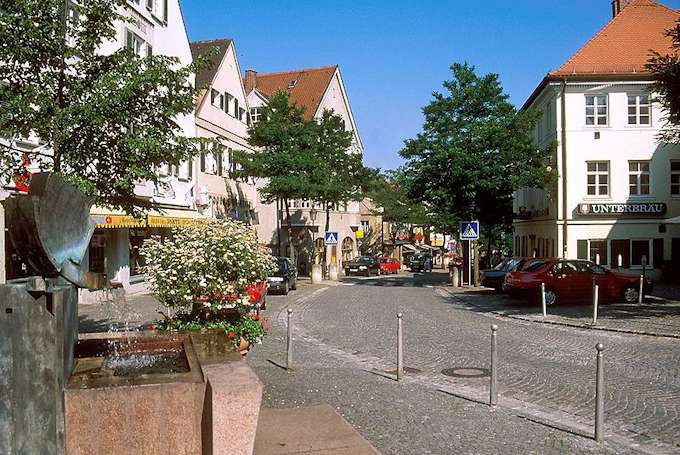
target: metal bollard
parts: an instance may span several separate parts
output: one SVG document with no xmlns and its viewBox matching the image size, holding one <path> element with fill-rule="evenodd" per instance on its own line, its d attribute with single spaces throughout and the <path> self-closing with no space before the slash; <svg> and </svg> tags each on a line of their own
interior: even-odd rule
<svg viewBox="0 0 680 455">
<path fill-rule="evenodd" d="M 595 324 L 597 323 L 598 314 L 599 292 L 599 285 L 594 282 L 593 283 L 593 319 L 592 323 Z"/>
<path fill-rule="evenodd" d="M 640 275 L 639 294 L 638 298 L 638 302 L 640 305 L 643 301 L 643 292 L 644 280 L 644 275 Z"/>
<path fill-rule="evenodd" d="M 595 427 L 594 432 L 596 442 L 602 442 L 604 438 L 604 377 L 603 354 L 604 347 L 602 343 L 596 344 L 597 356 L 596 391 Z"/>
<path fill-rule="evenodd" d="M 398 313 L 397 316 L 397 371 L 396 373 L 397 381 L 401 380 L 403 376 L 403 355 L 402 332 L 402 320 L 403 316 L 402 313 Z"/>
<path fill-rule="evenodd" d="M 293 361 L 292 359 L 293 355 L 292 336 L 292 316 L 293 310 L 290 308 L 288 308 L 287 313 L 287 370 L 291 370 Z"/>
<path fill-rule="evenodd" d="M 545 283 L 541 283 L 541 301 L 543 317 L 547 317 L 547 308 L 545 294 Z"/>
<path fill-rule="evenodd" d="M 498 398 L 497 383 L 497 334 L 498 326 L 494 324 L 491 327 L 491 357 L 490 380 L 490 406 L 496 406 Z"/>
</svg>

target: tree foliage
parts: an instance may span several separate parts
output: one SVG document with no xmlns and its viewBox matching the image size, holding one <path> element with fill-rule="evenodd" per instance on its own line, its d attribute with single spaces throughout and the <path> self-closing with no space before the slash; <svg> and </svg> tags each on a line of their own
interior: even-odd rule
<svg viewBox="0 0 680 455">
<path fill-rule="evenodd" d="M 455 64 L 451 67 L 453 79 L 443 82 L 446 93 L 434 93 L 432 102 L 423 109 L 425 120 L 423 131 L 414 138 L 407 140 L 401 154 L 407 161 L 404 167 L 410 197 L 428 205 L 428 209 L 435 214 L 439 225 L 445 231 L 456 232 L 458 221 L 468 219 L 479 219 L 482 224 L 489 227 L 497 225 L 509 226 L 512 221 L 512 197 L 514 191 L 522 187 L 547 187 L 554 178 L 554 173 L 548 165 L 553 149 L 541 150 L 535 146 L 532 131 L 541 114 L 530 111 L 519 111 L 510 103 L 496 74 L 477 76 L 474 67 L 467 64 Z"/>
<path fill-rule="evenodd" d="M 158 55 L 142 57 L 127 49 L 121 49 L 109 55 L 101 53 L 103 43 L 116 39 L 116 22 L 129 20 L 124 17 L 127 0 L 81 0 L 74 2 L 59 0 L 0 0 L 0 131 L 1 141 L 0 179 L 9 180 L 25 173 L 27 163 L 61 173 L 100 203 L 132 211 L 135 205 L 134 188 L 138 181 L 158 182 L 157 167 L 166 164 L 178 165 L 196 152 L 195 143 L 181 135 L 178 116 L 191 113 L 194 108 L 195 91 L 188 82 L 197 65 L 181 66 L 178 58 Z M 18 146 L 26 137 L 38 141 L 40 147 L 29 150 Z"/>
<path fill-rule="evenodd" d="M 654 91 L 659 94 L 658 99 L 667 114 L 666 119 L 668 123 L 667 127 L 660 133 L 659 138 L 661 141 L 671 143 L 680 143 L 680 19 L 675 27 L 667 31 L 666 35 L 671 38 L 673 42 L 672 53 L 663 55 L 655 51 L 646 66 L 648 70 L 652 72 L 655 78 L 656 82 L 653 87 Z"/>
</svg>

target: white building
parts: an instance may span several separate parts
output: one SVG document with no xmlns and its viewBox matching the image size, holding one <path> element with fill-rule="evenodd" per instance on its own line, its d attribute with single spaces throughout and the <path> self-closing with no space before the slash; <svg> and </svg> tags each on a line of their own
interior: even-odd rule
<svg viewBox="0 0 680 455">
<path fill-rule="evenodd" d="M 659 276 L 663 267 L 680 270 L 680 223 L 672 218 L 680 216 L 680 147 L 658 143 L 655 136 L 664 125 L 664 114 L 650 91 L 651 77 L 645 68 L 650 48 L 662 53 L 671 53 L 671 41 L 663 33 L 675 25 L 680 13 L 653 0 L 633 0 L 628 2 L 616 0 L 613 4 L 614 18 L 564 64 L 543 79 L 523 107 L 543 111 L 543 117 L 535 132 L 536 143 L 543 148 L 555 141 L 558 145 L 552 164 L 560 175 L 553 190 L 522 189 L 515 194 L 514 250 L 516 255 L 556 256 L 597 260 L 604 265 L 637 270 L 642 267 L 644 257 Z"/>
<path fill-rule="evenodd" d="M 206 217 L 218 219 L 231 218 L 239 220 L 254 226 L 260 226 L 260 217 L 257 209 L 258 197 L 255 183 L 251 180 L 235 180 L 231 174 L 236 168 L 232 158 L 232 150 L 252 151 L 247 139 L 247 130 L 249 122 L 249 113 L 235 45 L 231 39 L 192 42 L 191 47 L 195 59 L 216 48 L 218 53 L 212 58 L 212 67 L 202 69 L 196 76 L 196 84 L 201 90 L 196 103 L 196 137 L 218 139 L 220 144 L 218 149 L 202 153 L 196 163 L 196 208 Z"/>
<path fill-rule="evenodd" d="M 347 130 L 353 132 L 353 152 L 363 153 L 363 145 L 357 130 L 355 121 L 338 65 L 322 67 L 271 73 L 258 73 L 253 70 L 247 70 L 244 79 L 252 121 L 257 121 L 263 106 L 267 104 L 267 99 L 279 90 L 286 91 L 292 103 L 305 108 L 305 116 L 309 119 L 319 119 L 325 110 L 329 109 L 343 118 Z M 289 201 L 290 206 L 294 237 L 299 243 L 299 252 L 298 263 L 303 272 L 310 270 L 310 265 L 313 261 L 313 241 L 317 246 L 316 251 L 323 251 L 323 233 L 325 226 L 325 213 L 323 207 L 308 201 Z M 331 231 L 338 231 L 339 245 L 330 249 L 327 263 L 340 263 L 357 255 L 356 233 L 360 226 L 360 202 L 351 202 L 332 209 L 330 223 Z M 282 229 L 267 232 L 272 226 L 263 226 L 259 231 L 260 237 L 264 240 L 271 238 L 270 246 L 277 252 L 280 243 L 282 255 L 286 250 L 285 221 L 281 221 Z M 276 220 L 277 209 L 274 210 L 272 219 Z M 281 213 L 286 210 L 281 207 L 278 211 L 281 220 Z"/>
</svg>

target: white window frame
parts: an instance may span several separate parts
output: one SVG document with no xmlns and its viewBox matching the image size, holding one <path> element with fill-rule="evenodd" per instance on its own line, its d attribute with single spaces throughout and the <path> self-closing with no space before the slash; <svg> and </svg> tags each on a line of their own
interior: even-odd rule
<svg viewBox="0 0 680 455">
<path fill-rule="evenodd" d="M 608 126 L 608 95 L 604 94 L 589 94 L 585 96 L 585 125 L 588 127 L 604 127 Z M 604 114 L 599 113 L 601 108 L 604 108 Z M 589 108 L 592 108 L 592 113 L 589 113 Z M 592 119 L 592 123 L 588 123 L 589 119 Z M 604 123 L 599 122 L 604 118 Z M 592 100 L 592 104 L 588 103 Z M 603 99 L 605 103 L 601 103 Z"/>
<path fill-rule="evenodd" d="M 629 163 L 629 195 L 632 197 L 648 197 L 651 193 L 651 174 L 650 170 L 651 162 L 648 160 L 639 160 L 635 161 L 631 160 Z M 647 176 L 647 185 L 643 184 L 642 180 L 645 175 Z M 644 185 L 646 188 L 647 192 L 643 193 Z M 642 169 L 645 164 L 647 169 L 646 171 Z M 634 177 L 635 183 L 632 182 L 631 177 Z"/>
<path fill-rule="evenodd" d="M 670 169 L 670 193 L 672 197 L 680 197 L 680 160 L 671 160 L 669 165 Z M 673 170 L 673 164 L 676 164 L 678 168 L 677 170 Z M 673 182 L 675 176 L 676 178 L 677 182 Z M 676 191 L 674 193 L 674 186 L 676 187 Z"/>
<path fill-rule="evenodd" d="M 138 34 L 127 28 L 125 30 L 125 47 L 133 51 L 137 55 L 144 58 L 143 51 L 148 47 L 148 43 L 140 36 Z M 133 47 L 129 47 L 131 43 Z"/>
<path fill-rule="evenodd" d="M 651 96 L 648 94 L 627 94 L 627 117 L 628 119 L 627 124 L 630 126 L 651 126 L 652 122 L 651 115 Z M 645 97 L 647 101 L 646 103 L 641 103 L 641 97 Z M 646 114 L 641 113 L 642 109 L 646 109 Z M 646 123 L 641 122 L 642 118 L 646 118 Z"/>
<path fill-rule="evenodd" d="M 586 194 L 588 198 L 603 198 L 610 197 L 611 192 L 610 189 L 611 180 L 610 175 L 611 167 L 609 161 L 586 161 L 586 176 L 587 174 L 586 183 Z M 601 182 L 601 177 L 606 175 L 607 179 L 606 188 L 607 186 L 607 193 L 600 193 L 600 187 L 604 186 Z M 599 165 L 606 164 L 607 168 L 606 172 L 599 170 Z M 595 177 L 595 182 L 591 184 L 588 178 L 593 174 Z M 592 194 L 588 191 L 591 186 L 594 186 L 595 190 L 595 194 Z M 595 171 L 588 170 L 590 164 L 595 164 Z"/>
<path fill-rule="evenodd" d="M 237 116 L 236 115 L 232 115 L 231 110 L 231 105 L 233 104 L 234 96 L 227 92 L 224 93 L 225 97 L 224 112 L 233 117 Z"/>
<path fill-rule="evenodd" d="M 253 124 L 258 122 L 262 114 L 262 107 L 251 107 L 250 110 L 250 119 Z"/>
</svg>

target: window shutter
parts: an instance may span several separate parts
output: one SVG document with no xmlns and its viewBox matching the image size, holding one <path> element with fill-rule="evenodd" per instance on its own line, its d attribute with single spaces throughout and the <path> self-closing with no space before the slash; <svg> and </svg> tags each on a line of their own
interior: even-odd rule
<svg viewBox="0 0 680 455">
<path fill-rule="evenodd" d="M 206 170 L 206 157 L 205 153 L 201 153 L 200 158 L 200 170 L 201 172 L 205 172 Z"/>
<path fill-rule="evenodd" d="M 588 260 L 588 241 L 586 240 L 577 240 L 577 258 L 579 259 Z"/>
<path fill-rule="evenodd" d="M 234 98 L 234 117 L 238 118 L 239 112 L 239 106 L 238 99 L 236 98 Z"/>
<path fill-rule="evenodd" d="M 168 20 L 168 0 L 163 0 L 163 18 L 166 23 Z"/>
</svg>

